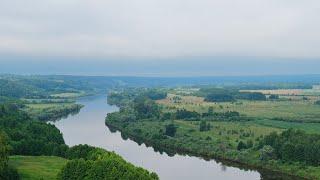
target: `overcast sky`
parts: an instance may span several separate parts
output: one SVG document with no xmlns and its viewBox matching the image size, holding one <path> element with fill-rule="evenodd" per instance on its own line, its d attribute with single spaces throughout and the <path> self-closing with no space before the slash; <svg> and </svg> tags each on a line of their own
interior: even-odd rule
<svg viewBox="0 0 320 180">
<path fill-rule="evenodd" d="M 186 72 L 192 70 L 191 74 L 204 75 L 229 74 L 263 74 L 318 73 L 314 66 L 320 66 L 320 0 L 314 0 L 159 0 L 23 0 L 0 0 L 0 60 L 2 72 L 19 71 L 14 68 L 17 64 L 27 65 L 24 72 L 33 72 L 45 67 L 49 68 L 43 72 L 52 73 L 61 73 L 118 74 L 159 74 L 163 73 L 172 74 Z M 55 61 L 63 62 L 67 66 L 76 62 L 74 70 L 64 67 L 53 71 L 50 67 L 54 66 Z M 171 66 L 176 66 L 185 61 L 184 70 L 166 67 Z M 271 66 L 279 62 L 279 68 L 258 68 L 259 65 Z M 238 68 L 226 68 L 233 63 L 237 64 Z M 92 68 L 86 66 L 87 70 L 79 65 L 89 65 L 91 61 Z M 111 65 L 105 68 L 106 72 L 100 66 Z M 154 68 L 143 73 L 145 68 Z M 33 67 L 30 62 L 38 64 Z"/>
</svg>

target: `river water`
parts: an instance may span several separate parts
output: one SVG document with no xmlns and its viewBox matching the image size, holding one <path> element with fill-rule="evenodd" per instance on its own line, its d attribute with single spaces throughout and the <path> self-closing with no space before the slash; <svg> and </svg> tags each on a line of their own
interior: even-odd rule
<svg viewBox="0 0 320 180">
<path fill-rule="evenodd" d="M 120 132 L 112 133 L 105 124 L 105 118 L 107 113 L 113 112 L 118 110 L 118 107 L 107 105 L 107 96 L 96 96 L 94 97 L 87 97 L 79 99 L 78 103 L 85 105 L 78 114 L 63 119 L 54 123 L 60 130 L 63 134 L 66 144 L 71 146 L 81 144 L 86 144 L 103 148 L 109 151 L 114 151 L 125 159 L 133 164 L 157 173 L 161 180 L 177 180 L 181 179 L 186 180 L 240 180 L 255 180 L 260 179 L 260 173 L 256 171 L 248 171 L 237 168 L 226 166 L 213 160 L 207 161 L 200 158 L 187 156 L 177 155 L 171 157 L 164 153 L 155 152 L 152 147 L 147 147 L 143 144 L 139 145 L 130 139 L 126 140 L 122 139 Z"/>
</svg>

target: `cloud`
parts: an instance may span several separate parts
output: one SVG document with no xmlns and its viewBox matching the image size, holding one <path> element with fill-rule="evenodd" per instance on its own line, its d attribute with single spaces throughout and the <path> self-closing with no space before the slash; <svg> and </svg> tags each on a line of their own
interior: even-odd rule
<svg viewBox="0 0 320 180">
<path fill-rule="evenodd" d="M 315 0 L 304 1 L 292 0 L 185 0 L 64 0 L 31 0 L 27 1 L 11 0 L 1 0 L 0 5 L 0 53 L 7 54 L 37 55 L 46 56 L 66 56 L 107 57 L 157 57 L 220 56 L 248 56 L 271 57 L 304 58 L 320 58 L 320 35 L 320 2 Z"/>
</svg>

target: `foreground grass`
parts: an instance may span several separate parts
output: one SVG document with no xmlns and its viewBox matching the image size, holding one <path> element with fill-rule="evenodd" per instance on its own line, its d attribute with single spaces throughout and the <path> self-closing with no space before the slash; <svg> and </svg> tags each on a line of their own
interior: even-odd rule
<svg viewBox="0 0 320 180">
<path fill-rule="evenodd" d="M 61 169 L 67 162 L 67 160 L 59 157 L 49 156 L 11 156 L 9 162 L 10 165 L 16 168 L 17 168 L 19 174 L 22 180 L 38 180 L 43 179 L 47 180 L 56 179 L 57 175 Z"/>
</svg>

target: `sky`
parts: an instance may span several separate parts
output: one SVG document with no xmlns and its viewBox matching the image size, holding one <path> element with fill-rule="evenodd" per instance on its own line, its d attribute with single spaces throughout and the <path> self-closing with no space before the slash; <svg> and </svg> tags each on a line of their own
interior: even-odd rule
<svg viewBox="0 0 320 180">
<path fill-rule="evenodd" d="M 182 76 L 191 75 L 199 76 L 216 75 L 296 74 L 318 74 L 320 65 L 320 1 L 314 0 L 303 1 L 299 0 L 151 0 L 32 0 L 25 1 L 16 0 L 0 0 L 0 73 L 52 74 L 111 75 Z"/>
</svg>

